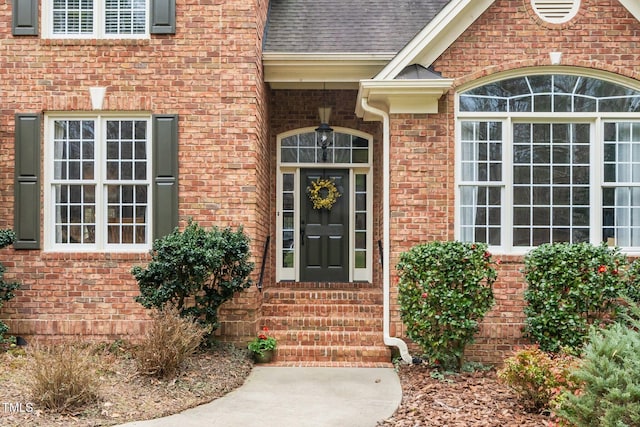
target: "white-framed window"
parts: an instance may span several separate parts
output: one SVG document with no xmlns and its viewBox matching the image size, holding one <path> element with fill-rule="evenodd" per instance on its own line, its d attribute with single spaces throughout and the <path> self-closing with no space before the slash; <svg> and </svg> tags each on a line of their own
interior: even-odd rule
<svg viewBox="0 0 640 427">
<path fill-rule="evenodd" d="M 151 160 L 150 116 L 86 116 L 51 114 L 45 120 L 45 248 L 49 250 L 70 251 L 143 251 L 150 249 L 151 231 Z"/>
<path fill-rule="evenodd" d="M 43 2 L 43 19 L 45 37 L 54 38 L 145 38 L 149 36 L 148 20 L 149 10 L 149 0 L 53 0 Z"/>
<path fill-rule="evenodd" d="M 276 208 L 276 281 L 296 281 L 300 279 L 299 269 L 300 261 L 300 209 L 301 197 L 308 197 L 300 184 L 300 170 L 308 168 L 343 168 L 349 170 L 349 182 L 348 191 L 341 196 L 350 199 L 348 226 L 349 249 L 348 253 L 349 281 L 371 281 L 373 273 L 373 212 L 372 137 L 365 133 L 345 128 L 335 128 L 327 148 L 323 150 L 317 140 L 317 135 L 313 128 L 304 128 L 278 135 L 278 163 Z"/>
<path fill-rule="evenodd" d="M 486 242 L 495 250 L 511 253 L 523 252 L 542 243 L 563 242 L 607 242 L 633 252 L 640 251 L 640 91 L 619 83 L 589 76 L 566 74 L 535 74 L 492 82 L 460 93 L 458 98 L 457 127 L 457 211 L 456 232 L 460 240 Z"/>
</svg>

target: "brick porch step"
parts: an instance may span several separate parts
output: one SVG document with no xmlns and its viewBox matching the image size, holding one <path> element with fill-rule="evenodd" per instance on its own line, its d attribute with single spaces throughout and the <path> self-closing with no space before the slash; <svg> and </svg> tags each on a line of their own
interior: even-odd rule
<svg viewBox="0 0 640 427">
<path fill-rule="evenodd" d="M 321 303 L 308 303 L 304 301 L 300 303 L 288 304 L 263 304 L 262 313 L 263 317 L 276 316 L 307 317 L 330 317 L 363 318 L 383 318 L 382 305 L 341 304 Z"/>
<path fill-rule="evenodd" d="M 279 363 L 308 361 L 315 362 L 350 362 L 375 363 L 390 362 L 390 352 L 387 346 L 359 346 L 347 345 L 343 346 L 331 345 L 319 345 L 315 346 L 299 345 L 280 345 L 279 343 L 276 353 L 275 361 Z"/>
<path fill-rule="evenodd" d="M 267 317 L 263 317 L 263 324 L 273 331 L 284 330 L 301 330 L 324 331 L 356 331 L 364 333 L 367 332 L 377 332 L 382 331 L 383 323 L 382 318 L 351 318 L 342 316 L 336 317 L 284 316 L 271 316 Z"/>
<path fill-rule="evenodd" d="M 263 291 L 262 324 L 270 328 L 271 333 L 278 341 L 274 364 L 300 365 L 350 366 L 379 366 L 391 363 L 391 351 L 383 342 L 382 331 L 383 323 L 382 290 L 368 283 L 293 283 L 287 282 L 266 287 Z"/>
<path fill-rule="evenodd" d="M 279 342 L 288 343 L 295 343 L 305 346 L 330 345 L 336 345 L 373 346 L 382 345 L 381 334 L 377 331 L 373 332 L 353 331 L 329 331 L 307 330 L 275 330 L 271 333 Z"/>
</svg>

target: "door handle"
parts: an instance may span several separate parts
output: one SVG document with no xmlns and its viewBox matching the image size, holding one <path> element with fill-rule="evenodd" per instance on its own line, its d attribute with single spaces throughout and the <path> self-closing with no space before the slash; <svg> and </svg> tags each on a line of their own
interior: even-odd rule
<svg viewBox="0 0 640 427">
<path fill-rule="evenodd" d="M 300 234 L 301 242 L 301 246 L 304 246 L 305 228 L 305 224 L 303 221 L 301 224 L 301 230 Z"/>
</svg>

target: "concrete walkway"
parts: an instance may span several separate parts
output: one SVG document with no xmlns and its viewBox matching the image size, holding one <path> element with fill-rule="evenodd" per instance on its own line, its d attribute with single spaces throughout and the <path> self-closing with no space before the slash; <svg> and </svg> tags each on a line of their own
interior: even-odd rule
<svg viewBox="0 0 640 427">
<path fill-rule="evenodd" d="M 375 427 L 378 422 L 392 415 L 400 403 L 402 395 L 399 379 L 393 368 L 267 367 L 254 367 L 244 385 L 230 393 L 210 403 L 168 417 L 152 420 L 123 424 L 122 427 L 200 427 L 209 426 L 232 427 Z"/>
</svg>

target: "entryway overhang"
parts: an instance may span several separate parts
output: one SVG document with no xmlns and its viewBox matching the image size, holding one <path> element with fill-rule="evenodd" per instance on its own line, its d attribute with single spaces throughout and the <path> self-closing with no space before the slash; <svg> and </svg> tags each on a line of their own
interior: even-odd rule
<svg viewBox="0 0 640 427">
<path fill-rule="evenodd" d="M 272 89 L 358 89 L 360 80 L 371 78 L 377 75 L 397 53 L 274 53 L 264 52 L 263 57 L 264 79 Z"/>
<path fill-rule="evenodd" d="M 377 119 L 362 108 L 362 99 L 366 99 L 369 104 L 378 106 L 390 114 L 432 114 L 438 112 L 438 100 L 453 87 L 453 79 L 408 79 L 387 81 L 383 80 L 361 80 L 356 105 L 356 114 L 365 120 L 374 120 Z"/>
</svg>

